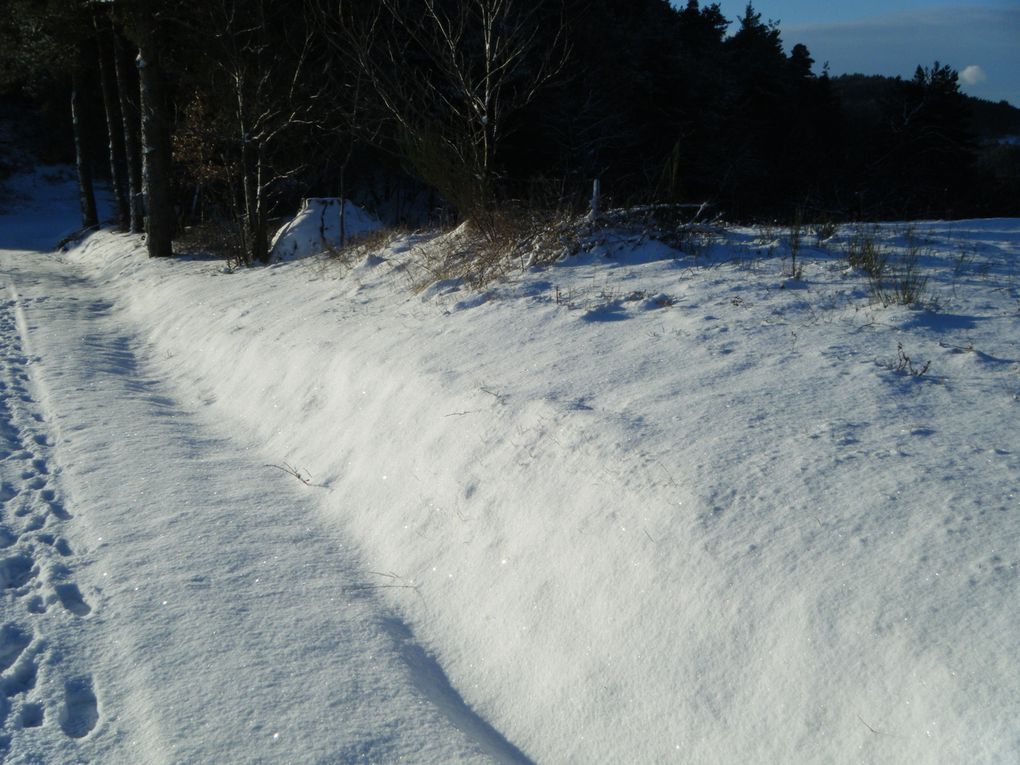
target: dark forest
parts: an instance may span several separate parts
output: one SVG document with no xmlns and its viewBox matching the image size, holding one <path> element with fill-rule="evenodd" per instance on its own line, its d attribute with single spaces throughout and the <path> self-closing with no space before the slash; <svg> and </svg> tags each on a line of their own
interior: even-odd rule
<svg viewBox="0 0 1020 765">
<path fill-rule="evenodd" d="M 821 52 L 781 38 L 779 29 L 750 4 L 733 27 L 715 4 L 674 6 L 664 0 L 309 0 L 299 3 L 276 0 L 114 0 L 110 2 L 4 0 L 0 14 L 0 115 L 14 126 L 0 156 L 0 180 L 29 159 L 76 164 L 85 227 L 97 224 L 93 182 L 107 182 L 117 203 L 117 226 L 147 233 L 151 255 L 168 255 L 186 230 L 230 224 L 246 263 L 265 261 L 271 222 L 307 196 L 353 197 L 394 223 L 481 218 L 493 211 L 580 210 L 598 179 L 607 204 L 708 203 L 728 220 L 858 220 L 1020 215 L 1020 110 L 962 95 L 955 70 L 935 60 L 920 63 L 910 79 L 856 75 L 830 78 Z"/>
</svg>

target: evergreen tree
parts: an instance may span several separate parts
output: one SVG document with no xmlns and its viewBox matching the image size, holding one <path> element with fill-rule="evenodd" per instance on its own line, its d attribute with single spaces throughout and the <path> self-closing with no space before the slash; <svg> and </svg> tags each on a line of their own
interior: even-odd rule
<svg viewBox="0 0 1020 765">
<path fill-rule="evenodd" d="M 911 176 L 921 192 L 934 202 L 940 194 L 955 192 L 968 179 L 974 158 L 975 143 L 971 126 L 969 106 L 959 89 L 957 71 L 936 61 L 930 69 L 918 66 L 913 79 L 905 85 L 903 116 L 897 127 L 901 144 L 912 167 Z"/>
<path fill-rule="evenodd" d="M 731 76 L 732 102 L 724 137 L 729 146 L 729 160 L 723 171 L 722 194 L 739 212 L 749 212 L 762 205 L 762 199 L 779 200 L 791 194 L 790 168 L 785 155 L 791 126 L 799 116 L 794 114 L 790 67 L 783 51 L 778 26 L 772 22 L 764 23 L 760 15 L 749 2 L 734 35 L 725 42 Z"/>
<path fill-rule="evenodd" d="M 672 120 L 665 127 L 673 143 L 661 177 L 658 194 L 669 199 L 703 199 L 718 194 L 718 170 L 726 161 L 728 146 L 720 138 L 727 123 L 731 75 L 724 48 L 724 41 L 729 23 L 716 3 L 701 8 L 696 0 L 688 0 L 686 7 L 680 12 L 673 43 L 676 50 L 678 73 L 677 88 L 671 96 L 675 104 Z"/>
<path fill-rule="evenodd" d="M 173 255 L 172 244 L 175 222 L 171 193 L 171 177 L 170 121 L 162 63 L 162 49 L 156 0 L 138 0 L 126 10 L 127 31 L 138 50 L 136 62 L 139 74 L 140 92 L 142 175 L 142 191 L 144 199 L 146 245 L 149 257 L 167 257 Z"/>
</svg>

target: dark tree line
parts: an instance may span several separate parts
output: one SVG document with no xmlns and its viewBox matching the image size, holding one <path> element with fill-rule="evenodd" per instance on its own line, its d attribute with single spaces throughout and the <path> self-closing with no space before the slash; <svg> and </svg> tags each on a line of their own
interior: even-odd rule
<svg viewBox="0 0 1020 765">
<path fill-rule="evenodd" d="M 170 136 L 172 119 L 161 67 L 158 16 L 155 0 L 138 0 L 130 5 L 82 0 L 7 0 L 0 23 L 10 47 L 5 47 L 4 68 L 6 76 L 18 78 L 30 89 L 68 94 L 83 227 L 99 225 L 92 176 L 103 164 L 113 192 L 117 221 L 122 230 L 145 231 L 150 256 L 171 256 L 174 218 L 170 189 L 171 167 Z M 100 135 L 104 136 L 105 151 L 101 151 Z"/>
<path fill-rule="evenodd" d="M 271 219 L 306 195 L 345 195 L 389 204 L 392 217 L 408 211 L 392 204 L 399 197 L 479 221 L 499 210 L 581 204 L 594 178 L 615 202 L 710 201 L 731 218 L 788 217 L 798 214 L 833 218 L 1020 213 L 1016 147 L 979 142 L 972 101 L 959 92 L 956 72 L 936 62 L 908 79 L 830 78 L 803 44 L 785 50 L 778 28 L 749 5 L 733 30 L 717 5 L 690 0 L 679 7 L 662 0 L 245 0 L 1 0 L 0 92 L 18 96 L 71 131 L 48 134 L 48 142 L 73 147 L 81 192 L 83 226 L 97 225 L 93 174 L 108 180 L 121 229 L 146 232 L 150 255 L 171 255 L 171 240 L 186 228 L 206 222 L 231 227 L 239 256 L 247 262 L 266 261 Z"/>
</svg>

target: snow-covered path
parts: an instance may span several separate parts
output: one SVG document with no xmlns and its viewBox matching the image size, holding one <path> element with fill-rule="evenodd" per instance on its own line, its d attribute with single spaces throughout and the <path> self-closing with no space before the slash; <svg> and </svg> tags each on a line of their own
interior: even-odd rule
<svg viewBox="0 0 1020 765">
<path fill-rule="evenodd" d="M 379 604 L 373 578 L 332 530 L 324 530 L 314 518 L 315 492 L 202 423 L 151 372 L 143 342 L 119 316 L 119 309 L 66 264 L 35 252 L 0 250 L 0 586 L 0 668 L 2 675 L 0 758 L 13 762 L 191 763 L 206 762 L 522 762 L 523 755 L 468 709 L 405 625 Z"/>
</svg>

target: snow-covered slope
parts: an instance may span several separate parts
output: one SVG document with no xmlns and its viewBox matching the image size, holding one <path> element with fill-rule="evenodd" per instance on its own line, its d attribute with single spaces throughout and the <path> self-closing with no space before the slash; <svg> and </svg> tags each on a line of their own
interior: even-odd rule
<svg viewBox="0 0 1020 765">
<path fill-rule="evenodd" d="M 390 607 L 416 689 L 462 728 L 491 725 L 491 757 L 541 762 L 1010 762 L 1020 756 L 1020 678 L 1012 645 L 1020 629 L 1020 220 L 883 226 L 874 237 L 894 254 L 914 243 L 924 270 L 926 308 L 882 304 L 839 252 L 849 230 L 820 248 L 802 247 L 803 278 L 789 279 L 785 244 L 760 231 L 732 228 L 696 258 L 642 240 L 608 234 L 590 252 L 475 294 L 448 282 L 416 294 L 408 290 L 412 240 L 401 242 L 347 270 L 314 259 L 227 274 L 215 262 L 149 262 L 131 237 L 102 232 L 54 263 L 83 279 L 146 344 L 132 347 L 150 379 L 172 392 L 175 418 L 220 438 L 216 449 L 230 451 L 240 493 L 289 480 L 317 538 L 265 539 L 265 561 L 330 568 L 341 544 L 356 548 L 345 575 Z M 247 499 L 214 502 L 230 523 L 246 525 Z M 274 581 L 274 589 L 312 607 L 302 582 Z M 302 659 L 277 646 L 263 660 L 282 667 Z M 137 534 L 125 512 L 109 518 L 109 528 Z M 185 736 L 179 718 L 169 715 L 165 736 Z M 205 732 L 188 744 L 200 753 L 214 734 Z"/>
</svg>

